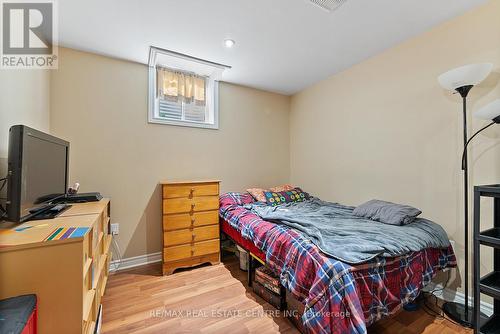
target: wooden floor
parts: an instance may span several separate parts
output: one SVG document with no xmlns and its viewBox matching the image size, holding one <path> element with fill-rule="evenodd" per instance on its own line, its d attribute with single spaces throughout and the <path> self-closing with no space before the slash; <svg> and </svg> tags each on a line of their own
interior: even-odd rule
<svg viewBox="0 0 500 334">
<path fill-rule="evenodd" d="M 103 299 L 103 333 L 248 333 L 299 333 L 289 320 L 281 316 L 273 307 L 251 292 L 246 285 L 246 273 L 240 270 L 236 260 L 230 260 L 215 266 L 206 266 L 180 272 L 170 276 L 161 276 L 161 265 L 157 264 L 140 267 L 110 275 L 105 295 Z M 440 333 L 448 334 L 459 333 L 473 333 L 446 320 L 433 317 L 421 310 L 414 312 L 402 311 L 396 315 L 377 323 L 369 329 L 370 333 L 385 333 L 389 334 L 406 333 L 414 334 L 421 333 L 429 334 Z"/>
</svg>

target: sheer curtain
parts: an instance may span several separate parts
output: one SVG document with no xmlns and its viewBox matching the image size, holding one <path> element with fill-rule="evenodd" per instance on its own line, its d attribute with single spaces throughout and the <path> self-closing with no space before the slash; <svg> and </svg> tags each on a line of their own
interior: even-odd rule
<svg viewBox="0 0 500 334">
<path fill-rule="evenodd" d="M 206 102 L 206 94 L 205 90 L 206 84 L 206 78 L 195 74 L 161 67 L 157 67 L 157 93 L 159 98 L 174 102 L 183 102 L 187 104 L 194 103 L 199 106 L 205 106 Z"/>
</svg>

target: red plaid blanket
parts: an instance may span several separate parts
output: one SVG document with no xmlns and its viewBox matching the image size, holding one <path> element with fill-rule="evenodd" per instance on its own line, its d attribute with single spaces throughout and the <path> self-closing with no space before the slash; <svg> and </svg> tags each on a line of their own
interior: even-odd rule
<svg viewBox="0 0 500 334">
<path fill-rule="evenodd" d="M 245 238 L 251 241 L 266 254 L 266 262 L 275 272 L 279 273 L 281 283 L 300 301 L 306 306 L 302 321 L 305 328 L 311 333 L 367 333 L 367 327 L 376 321 L 396 312 L 404 305 L 414 300 L 422 288 L 429 283 L 439 270 L 456 266 L 456 259 L 452 249 L 426 249 L 395 258 L 386 258 L 380 257 L 363 264 L 353 266 L 331 258 L 320 252 L 316 246 L 306 239 L 300 233 L 285 226 L 265 221 L 245 208 L 245 204 L 253 203 L 253 199 L 249 194 L 227 193 L 220 197 L 220 216 L 225 220 Z"/>
</svg>

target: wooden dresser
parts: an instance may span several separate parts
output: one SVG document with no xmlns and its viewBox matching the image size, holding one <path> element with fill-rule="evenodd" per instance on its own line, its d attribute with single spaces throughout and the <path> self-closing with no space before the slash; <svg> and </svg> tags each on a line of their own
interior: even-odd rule
<svg viewBox="0 0 500 334">
<path fill-rule="evenodd" d="M 47 334 L 94 333 L 102 296 L 105 290 L 111 253 L 110 248 L 112 237 L 109 233 L 110 213 L 110 203 L 107 198 L 97 202 L 75 204 L 55 219 L 32 221 L 17 225 L 5 222 L 0 222 L 0 299 L 26 294 L 36 294 L 38 301 L 38 334 Z"/>
<path fill-rule="evenodd" d="M 208 262 L 215 264 L 220 262 L 219 217 L 218 213 L 219 205 L 219 180 L 205 181 L 162 182 L 163 240 L 163 275 L 170 275 L 178 268 L 193 266 Z"/>
</svg>

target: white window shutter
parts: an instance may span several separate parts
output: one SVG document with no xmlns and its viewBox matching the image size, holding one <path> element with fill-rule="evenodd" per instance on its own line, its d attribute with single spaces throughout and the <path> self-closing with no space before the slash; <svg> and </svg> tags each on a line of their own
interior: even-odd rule
<svg viewBox="0 0 500 334">
<path fill-rule="evenodd" d="M 159 99 L 159 116 L 164 119 L 167 120 L 182 120 L 182 106 L 180 102 L 174 102 L 162 99 Z"/>
<path fill-rule="evenodd" d="M 199 106 L 194 103 L 189 103 L 191 104 L 186 104 L 182 107 L 184 107 L 184 114 L 185 120 L 190 121 L 202 123 L 206 122 L 205 118 L 206 114 L 206 107 L 204 106 Z"/>
</svg>

